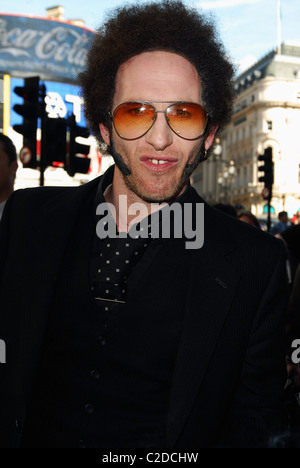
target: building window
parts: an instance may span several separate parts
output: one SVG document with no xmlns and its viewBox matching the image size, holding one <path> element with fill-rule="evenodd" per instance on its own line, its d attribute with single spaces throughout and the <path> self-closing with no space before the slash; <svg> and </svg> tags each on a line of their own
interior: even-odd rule
<svg viewBox="0 0 300 468">
<path fill-rule="evenodd" d="M 251 98 L 251 102 L 254 102 L 255 100 L 255 95 L 252 95 Z"/>
<path fill-rule="evenodd" d="M 267 121 L 267 128 L 268 130 L 272 130 L 273 128 L 273 122 L 271 121 Z"/>
</svg>

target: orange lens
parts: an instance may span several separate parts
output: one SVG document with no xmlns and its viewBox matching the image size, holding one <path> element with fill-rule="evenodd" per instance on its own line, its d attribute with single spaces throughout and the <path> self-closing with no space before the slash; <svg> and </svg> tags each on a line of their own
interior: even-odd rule
<svg viewBox="0 0 300 468">
<path fill-rule="evenodd" d="M 180 137 L 189 140 L 193 140 L 199 138 L 203 133 L 206 127 L 207 121 L 207 111 L 199 104 L 195 103 L 181 102 L 175 103 L 169 106 L 163 111 L 154 109 L 156 108 L 148 103 L 138 102 L 127 102 L 119 105 L 115 110 L 113 114 L 113 122 L 116 131 L 121 138 L 131 140 L 139 138 L 149 131 L 156 119 L 157 112 L 163 112 L 170 128 Z"/>
<path fill-rule="evenodd" d="M 142 136 L 150 129 L 154 122 L 156 117 L 156 112 L 154 107 L 148 104 L 144 103 L 132 102 L 122 104 L 115 109 L 113 116 L 113 120 L 116 131 L 120 137 L 129 140 L 138 138 Z"/>
<path fill-rule="evenodd" d="M 169 106 L 166 113 L 168 123 L 172 130 L 179 136 L 185 139 L 191 140 L 199 138 L 203 133 L 206 127 L 207 121 L 207 113 L 205 109 L 199 104 L 193 103 L 176 103 Z"/>
</svg>

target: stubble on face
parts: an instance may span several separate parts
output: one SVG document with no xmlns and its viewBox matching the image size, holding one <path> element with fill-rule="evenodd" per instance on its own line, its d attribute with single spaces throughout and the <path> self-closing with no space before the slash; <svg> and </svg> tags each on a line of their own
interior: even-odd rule
<svg viewBox="0 0 300 468">
<path fill-rule="evenodd" d="M 175 200 L 183 190 L 187 184 L 191 175 L 194 171 L 203 157 L 205 150 L 203 138 L 199 144 L 198 150 L 194 150 L 189 156 L 188 161 L 192 161 L 191 163 L 187 163 L 183 169 L 181 175 L 178 179 L 175 185 L 168 187 L 163 196 L 154 194 L 146 191 L 144 185 L 138 181 L 138 177 L 135 176 L 134 168 L 129 167 L 125 160 L 130 161 L 129 155 L 126 154 L 126 150 L 124 148 L 122 156 L 116 149 L 113 138 L 111 138 L 110 152 L 114 160 L 122 175 L 123 180 L 126 186 L 131 192 L 144 201 L 148 203 L 169 203 Z"/>
</svg>

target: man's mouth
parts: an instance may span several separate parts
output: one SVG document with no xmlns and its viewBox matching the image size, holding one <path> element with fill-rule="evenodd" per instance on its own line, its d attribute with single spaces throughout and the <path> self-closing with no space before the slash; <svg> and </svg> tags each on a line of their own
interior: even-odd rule
<svg viewBox="0 0 300 468">
<path fill-rule="evenodd" d="M 150 159 L 148 160 L 154 164 L 165 164 L 169 162 L 168 160 L 160 160 L 154 159 Z"/>
<path fill-rule="evenodd" d="M 178 160 L 175 158 L 169 157 L 165 159 L 161 158 L 153 158 L 146 156 L 144 156 L 140 158 L 142 165 L 149 169 L 150 170 L 156 172 L 160 172 L 168 169 L 172 167 L 177 164 Z"/>
</svg>

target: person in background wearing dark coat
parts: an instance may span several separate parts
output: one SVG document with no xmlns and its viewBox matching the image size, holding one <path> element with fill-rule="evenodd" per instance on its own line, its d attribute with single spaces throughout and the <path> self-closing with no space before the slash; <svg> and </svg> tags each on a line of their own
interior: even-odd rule
<svg viewBox="0 0 300 468">
<path fill-rule="evenodd" d="M 238 219 L 251 225 L 260 229 L 261 229 L 259 222 L 255 215 L 249 211 L 243 210 L 245 211 L 240 212 L 238 216 Z"/>
<path fill-rule="evenodd" d="M 0 133 L 0 222 L 5 204 L 14 189 L 14 185 L 16 174 L 18 167 L 16 149 L 11 139 L 2 133 Z"/>
</svg>

